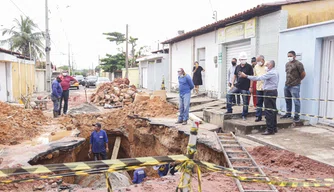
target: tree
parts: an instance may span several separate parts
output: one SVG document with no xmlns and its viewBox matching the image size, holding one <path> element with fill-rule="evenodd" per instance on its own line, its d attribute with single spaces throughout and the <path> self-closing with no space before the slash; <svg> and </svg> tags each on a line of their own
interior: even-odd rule
<svg viewBox="0 0 334 192">
<path fill-rule="evenodd" d="M 126 40 L 125 35 L 119 32 L 113 32 L 109 33 L 103 33 L 103 35 L 107 35 L 108 36 L 107 39 L 108 40 L 112 42 L 115 42 L 117 46 L 118 45 L 119 45 L 125 42 Z"/>
<path fill-rule="evenodd" d="M 101 63 L 102 69 L 106 72 L 112 72 L 110 73 L 117 71 L 115 70 L 120 70 L 125 67 L 125 54 L 123 53 L 118 53 L 120 54 L 112 55 L 108 54 L 107 53 L 106 58 L 101 59 Z"/>
<path fill-rule="evenodd" d="M 137 57 L 136 56 L 135 51 L 136 53 L 135 47 L 137 46 L 136 42 L 138 39 L 139 38 L 134 38 L 130 36 L 129 42 L 131 46 L 131 55 L 132 57 L 130 61 L 130 67 L 131 67 L 135 66 Z"/>
<path fill-rule="evenodd" d="M 59 70 L 62 71 L 69 71 L 69 66 L 65 66 L 67 65 L 58 67 Z"/>
<path fill-rule="evenodd" d="M 21 53 L 25 56 L 30 57 L 30 48 L 32 57 L 37 58 L 41 58 L 44 54 L 44 47 L 42 41 L 44 39 L 44 35 L 43 32 L 34 32 L 37 27 L 37 26 L 29 17 L 25 17 L 21 16 L 20 20 L 16 19 L 14 19 L 15 26 L 10 29 L 2 29 L 2 36 L 7 35 L 5 34 L 11 35 L 11 37 L 5 40 L 0 41 L 0 44 L 9 44 L 12 51 L 16 51 Z"/>
</svg>

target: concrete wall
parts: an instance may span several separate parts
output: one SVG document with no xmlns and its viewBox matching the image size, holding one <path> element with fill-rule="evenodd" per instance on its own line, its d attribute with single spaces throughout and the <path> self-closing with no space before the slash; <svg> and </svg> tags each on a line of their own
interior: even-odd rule
<svg viewBox="0 0 334 192">
<path fill-rule="evenodd" d="M 320 22 L 332 20 L 334 19 L 334 0 L 320 0 L 322 1 L 304 2 L 306 3 L 294 4 L 282 6 L 282 10 L 287 10 L 289 15 L 288 24 L 288 28 L 291 28 Z"/>
<path fill-rule="evenodd" d="M 134 86 L 139 87 L 139 72 L 138 67 L 134 67 L 136 68 L 128 68 L 128 78 L 130 82 L 130 85 L 136 85 Z M 122 68 L 122 77 L 125 78 L 126 70 L 125 68 Z"/>
<path fill-rule="evenodd" d="M 192 39 L 188 39 L 183 41 L 177 42 L 175 43 L 170 46 L 172 56 L 172 62 L 170 78 L 172 83 L 172 88 L 174 87 L 178 87 L 178 79 L 177 72 L 178 68 L 182 68 L 184 69 L 186 73 L 191 75 L 192 71 L 192 65 L 193 67 L 192 60 Z"/>
<path fill-rule="evenodd" d="M 203 76 L 205 84 L 205 89 L 208 90 L 218 91 L 218 89 L 220 82 L 218 82 L 218 67 L 219 66 L 214 63 L 214 57 L 218 55 L 218 51 L 217 36 L 215 31 L 198 36 L 194 37 L 195 43 L 195 61 L 199 60 L 198 59 L 198 49 L 205 48 L 205 65 L 204 67 L 206 71 L 204 72 Z M 194 65 L 191 65 L 191 71 L 193 66 Z"/>
<path fill-rule="evenodd" d="M 322 46 L 322 42 L 323 38 L 328 37 L 334 36 L 334 21 L 331 22 L 326 22 L 283 31 L 280 33 L 279 42 L 279 53 L 278 68 L 280 76 L 279 89 L 279 96 L 284 96 L 284 89 L 286 77 L 285 69 L 285 65 L 287 60 L 287 51 L 294 50 L 298 54 L 302 54 L 302 58 L 301 61 L 304 65 L 306 73 L 306 78 L 302 81 L 301 88 L 301 98 L 320 98 L 320 69 Z M 318 115 L 319 107 L 319 102 L 315 101 L 302 101 L 301 113 L 305 113 L 309 114 Z M 278 99 L 277 104 L 278 109 L 286 111 L 285 100 L 283 99 Z M 312 118 L 310 123 L 316 123 L 318 119 Z M 307 117 L 301 117 L 304 119 L 310 119 Z"/>
<path fill-rule="evenodd" d="M 35 80 L 36 84 L 35 91 L 37 92 L 41 92 L 46 91 L 46 85 L 45 87 L 46 79 L 46 70 L 44 69 L 36 69 L 35 76 Z"/>
</svg>

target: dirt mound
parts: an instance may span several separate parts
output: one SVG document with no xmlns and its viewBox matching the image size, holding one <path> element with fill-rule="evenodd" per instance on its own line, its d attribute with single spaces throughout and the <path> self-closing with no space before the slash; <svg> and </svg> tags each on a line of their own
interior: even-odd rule
<svg viewBox="0 0 334 192">
<path fill-rule="evenodd" d="M 132 103 L 135 97 L 135 93 L 138 91 L 134 85 L 130 86 L 129 85 L 129 80 L 127 79 L 116 79 L 116 80 L 110 83 L 105 83 L 100 86 L 94 94 L 90 97 L 90 101 L 97 104 L 102 105 L 108 104 L 121 105 L 128 105 Z"/>
<path fill-rule="evenodd" d="M 92 124 L 98 122 L 102 123 L 103 129 L 106 130 L 110 130 L 122 128 L 128 129 L 130 128 L 147 126 L 147 122 L 135 119 L 129 118 L 128 115 L 137 115 L 141 117 L 176 117 L 177 108 L 171 104 L 158 98 L 153 98 L 152 100 L 148 100 L 130 104 L 130 105 L 120 109 L 115 109 L 110 112 L 102 114 L 81 114 L 70 116 L 65 116 L 59 119 L 59 121 L 63 127 L 69 130 L 77 128 L 82 132 L 80 136 L 85 137 L 89 136 L 92 130 Z"/>
<path fill-rule="evenodd" d="M 22 108 L 18 106 L 14 106 L 6 103 L 0 102 L 0 144 L 10 144 L 14 145 L 19 143 L 20 141 L 29 139 L 38 135 L 39 135 L 40 131 L 39 127 L 48 123 L 49 122 L 49 118 L 43 115 L 42 111 L 36 110 L 30 110 Z"/>
</svg>

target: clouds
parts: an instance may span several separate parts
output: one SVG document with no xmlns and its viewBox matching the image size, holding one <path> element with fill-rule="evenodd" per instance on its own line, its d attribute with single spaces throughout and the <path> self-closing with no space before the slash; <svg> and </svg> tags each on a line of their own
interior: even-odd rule
<svg viewBox="0 0 334 192">
<path fill-rule="evenodd" d="M 145 45 L 156 46 L 158 40 L 162 41 L 176 36 L 178 30 L 190 31 L 213 22 L 211 5 L 208 0 L 171 0 L 167 1 L 145 0 L 140 1 L 136 0 L 124 0 L 120 1 L 112 0 L 97 0 L 93 1 L 71 0 L 49 0 L 50 34 L 53 41 L 51 55 L 51 59 L 57 66 L 68 65 L 67 56 L 61 53 L 68 53 L 68 39 L 70 42 L 76 64 L 79 69 L 91 67 L 92 62 L 97 65 L 99 54 L 102 58 L 106 53 L 117 53 L 116 46 L 110 42 L 106 40 L 102 33 L 117 31 L 125 33 L 125 25 L 129 23 L 129 35 L 139 38 L 138 44 L 141 46 Z M 214 9 L 218 11 L 218 19 L 222 19 L 264 2 L 269 2 L 269 0 L 235 0 L 231 1 L 223 0 L 211 0 Z M 13 0 L 22 10 L 22 11 L 36 22 L 41 29 L 45 30 L 44 9 L 45 7 L 44 0 Z M 12 26 L 12 20 L 22 15 L 13 4 L 8 0 L 2 0 L 1 5 L 3 9 L 0 13 L 0 25 L 7 27 Z"/>
</svg>

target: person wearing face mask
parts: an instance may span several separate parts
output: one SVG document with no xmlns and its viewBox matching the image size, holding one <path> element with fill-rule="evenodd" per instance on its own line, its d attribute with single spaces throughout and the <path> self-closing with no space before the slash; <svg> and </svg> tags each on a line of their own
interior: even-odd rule
<svg viewBox="0 0 334 192">
<path fill-rule="evenodd" d="M 251 96 L 249 97 L 248 103 L 250 104 L 251 97 L 253 98 L 253 106 L 256 107 L 257 103 L 256 89 L 256 85 L 257 83 L 258 82 L 254 81 L 252 83 L 253 90 L 252 88 Z M 252 68 L 253 66 L 253 71 L 257 64 L 256 57 L 253 57 L 251 60 Z"/>
<path fill-rule="evenodd" d="M 228 71 L 228 78 L 229 82 L 228 83 L 228 87 L 231 87 L 232 86 L 232 82 L 234 77 L 234 73 L 237 65 L 237 59 L 235 58 L 233 58 L 231 62 L 232 66 L 231 65 Z M 232 97 L 232 101 L 233 105 L 238 104 L 236 105 L 240 105 L 241 102 L 240 95 L 237 95 Z M 235 82 L 234 85 L 236 82 L 235 80 Z"/>
<path fill-rule="evenodd" d="M 178 71 L 179 92 L 179 112 L 180 114 L 176 123 L 177 124 L 181 124 L 186 125 L 189 117 L 189 109 L 190 105 L 191 91 L 194 87 L 194 86 L 193 82 L 191 78 L 188 74 L 187 75 L 181 67 Z"/>
<path fill-rule="evenodd" d="M 225 113 L 232 113 L 233 109 L 232 108 L 232 96 L 233 98 L 235 94 L 241 93 L 242 94 L 243 102 L 243 109 L 242 116 L 243 120 L 247 120 L 248 110 L 248 98 L 251 91 L 252 93 L 252 83 L 249 79 L 240 77 L 237 75 L 241 72 L 243 72 L 248 75 L 253 75 L 253 69 L 251 65 L 247 63 L 247 53 L 243 52 L 239 54 L 239 57 L 240 65 L 237 66 L 235 70 L 232 82 L 231 88 L 228 93 L 227 96 L 227 112 Z M 237 82 L 234 87 L 234 84 L 235 80 L 237 80 Z"/>
<path fill-rule="evenodd" d="M 203 84 L 202 79 L 202 71 L 205 72 L 205 71 L 200 65 L 199 67 L 199 63 L 197 61 L 194 63 L 193 72 L 193 82 L 195 86 L 195 94 L 198 94 L 199 90 L 199 86 Z"/>
<path fill-rule="evenodd" d="M 60 110 L 59 107 L 60 107 L 59 104 L 62 94 L 63 91 L 60 83 L 62 78 L 58 77 L 52 82 L 52 88 L 51 99 L 53 103 L 54 108 L 53 111 L 53 117 L 56 118 L 58 117 L 59 111 Z"/>
<path fill-rule="evenodd" d="M 284 92 L 286 103 L 287 113 L 283 116 L 280 118 L 291 118 L 292 104 L 292 97 L 295 105 L 295 111 L 294 120 L 295 122 L 299 122 L 300 120 L 299 116 L 301 105 L 299 98 L 300 98 L 300 89 L 301 81 L 305 78 L 306 74 L 303 64 L 297 60 L 296 59 L 296 55 L 295 51 L 289 51 L 288 54 L 288 62 L 287 62 L 285 67 L 286 75 L 286 80 L 285 85 Z"/>
<path fill-rule="evenodd" d="M 62 104 L 63 100 L 64 101 L 63 114 L 67 114 L 68 106 L 69 93 L 70 83 L 72 81 L 77 82 L 77 80 L 70 76 L 69 76 L 67 71 L 63 71 L 62 73 L 61 80 L 61 85 L 63 90 L 60 102 L 59 116 L 61 114 Z"/>
<path fill-rule="evenodd" d="M 253 81 L 256 82 L 255 86 L 253 86 L 256 91 L 257 98 L 256 105 L 257 109 L 256 110 L 256 117 L 255 122 L 258 122 L 262 120 L 262 111 L 264 99 L 262 96 L 264 95 L 263 88 L 263 81 Z M 256 57 L 257 64 L 254 68 L 254 76 L 261 76 L 265 74 L 266 72 L 266 67 L 264 57 L 263 55 L 260 55 Z"/>
<path fill-rule="evenodd" d="M 265 108 L 266 128 L 267 126 L 266 131 L 261 135 L 273 135 L 278 132 L 277 131 L 277 114 L 276 99 L 278 94 L 277 90 L 279 81 L 279 75 L 275 67 L 275 62 L 272 60 L 268 62 L 267 61 L 266 65 L 268 69 L 266 73 L 260 76 L 251 76 L 246 74 L 242 72 L 239 73 L 239 76 L 254 81 L 264 81 L 263 85 L 264 99 Z"/>
</svg>

